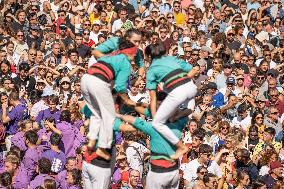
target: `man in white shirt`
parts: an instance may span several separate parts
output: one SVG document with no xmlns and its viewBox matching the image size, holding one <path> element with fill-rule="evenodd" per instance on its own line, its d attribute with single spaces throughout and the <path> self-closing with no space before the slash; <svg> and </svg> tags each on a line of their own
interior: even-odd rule
<svg viewBox="0 0 284 189">
<path fill-rule="evenodd" d="M 247 111 L 247 108 L 245 104 L 242 104 L 237 108 L 238 116 L 233 118 L 232 123 L 233 126 L 239 128 L 241 128 L 245 133 L 247 130 L 247 129 L 251 124 L 251 118 Z"/>
<path fill-rule="evenodd" d="M 197 171 L 198 167 L 203 166 L 207 167 L 209 172 L 215 175 L 220 178 L 223 175 L 219 166 L 215 161 L 211 161 L 210 159 L 213 150 L 212 147 L 207 144 L 201 144 L 199 148 L 199 156 L 198 158 L 194 160 L 189 162 L 185 167 L 184 171 L 184 175 L 183 177 L 185 180 L 185 186 L 188 187 L 192 187 L 197 177 Z"/>
<path fill-rule="evenodd" d="M 127 11 L 125 8 L 123 8 L 119 10 L 119 19 L 118 19 L 113 22 L 112 29 L 112 33 L 114 33 L 118 30 L 120 30 L 124 23 L 128 22 L 126 21 L 132 22 L 128 20 L 127 17 L 128 16 Z"/>
</svg>

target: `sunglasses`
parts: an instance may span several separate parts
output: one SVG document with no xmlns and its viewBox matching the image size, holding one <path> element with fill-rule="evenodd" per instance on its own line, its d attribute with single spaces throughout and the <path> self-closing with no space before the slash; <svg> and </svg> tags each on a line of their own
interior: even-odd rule
<svg viewBox="0 0 284 189">
<path fill-rule="evenodd" d="M 272 112 L 270 113 L 275 115 L 279 113 L 278 111 L 276 112 Z"/>
<path fill-rule="evenodd" d="M 256 117 L 256 119 L 263 119 L 263 117 Z"/>
<path fill-rule="evenodd" d="M 173 19 L 175 17 L 171 16 L 166 17 L 169 19 Z"/>
<path fill-rule="evenodd" d="M 84 24 L 84 26 L 91 26 L 91 24 Z"/>
<path fill-rule="evenodd" d="M 89 33 L 82 33 L 85 35 L 89 35 Z"/>
<path fill-rule="evenodd" d="M 200 173 L 199 171 L 199 174 L 204 175 L 208 172 L 205 171 L 201 171 Z"/>
<path fill-rule="evenodd" d="M 234 36 L 234 34 L 233 33 L 229 33 L 228 36 Z"/>
<path fill-rule="evenodd" d="M 67 82 L 62 82 L 62 85 L 69 85 L 71 83 Z"/>
<path fill-rule="evenodd" d="M 227 130 L 230 128 L 228 127 L 223 127 L 220 129 L 225 130 L 226 129 Z"/>
</svg>

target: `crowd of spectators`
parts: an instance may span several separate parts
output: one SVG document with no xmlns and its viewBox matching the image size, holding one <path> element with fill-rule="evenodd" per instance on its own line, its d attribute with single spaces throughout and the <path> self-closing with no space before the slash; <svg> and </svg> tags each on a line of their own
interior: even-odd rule
<svg viewBox="0 0 284 189">
<path fill-rule="evenodd" d="M 284 187 L 284 130 L 284 0 L 61 0 L 2 0 L 0 4 L 0 169 L 0 187 L 10 189 L 53 189 L 57 188 L 70 189 L 88 188 L 85 183 L 87 178 L 86 174 L 82 174 L 82 164 L 90 154 L 86 154 L 87 137 L 90 115 L 81 92 L 81 78 L 98 57 L 96 49 L 109 49 L 113 38 L 122 37 L 127 30 L 136 29 L 142 33 L 137 43 L 142 53 L 148 45 L 162 42 L 170 56 L 175 56 L 198 68 L 198 72 L 192 79 L 198 88 L 194 108 L 184 103 L 179 109 L 191 108 L 192 112 L 182 133 L 182 140 L 189 150 L 180 160 L 179 188 L 212 189 L 277 189 Z M 136 130 L 132 132 L 116 132 L 111 181 L 109 187 L 115 189 L 131 189 L 146 188 L 146 179 L 149 169 L 150 141 L 154 139 Z M 142 57 L 144 72 L 140 72 L 139 67 L 132 63 L 132 72 L 128 84 L 128 97 L 137 103 L 150 104 L 149 92 L 146 88 L 146 75 L 149 62 Z M 130 115 L 151 121 L 144 113 L 136 109 L 127 109 L 117 102 L 116 107 L 120 114 Z M 163 85 L 159 84 L 159 90 L 163 90 Z"/>
</svg>

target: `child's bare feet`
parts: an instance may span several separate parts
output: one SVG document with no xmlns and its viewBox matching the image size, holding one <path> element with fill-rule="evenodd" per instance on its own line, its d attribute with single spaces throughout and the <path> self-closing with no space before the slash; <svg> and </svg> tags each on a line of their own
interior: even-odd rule
<svg viewBox="0 0 284 189">
<path fill-rule="evenodd" d="M 175 160 L 182 156 L 184 154 L 188 151 L 188 148 L 181 142 L 183 141 L 179 141 L 176 145 L 177 149 L 176 148 L 176 152 L 175 154 L 170 157 Z"/>
<path fill-rule="evenodd" d="M 111 159 L 111 155 L 105 150 L 107 149 L 101 148 L 98 147 L 96 151 L 96 155 L 104 159 L 109 160 Z"/>
</svg>

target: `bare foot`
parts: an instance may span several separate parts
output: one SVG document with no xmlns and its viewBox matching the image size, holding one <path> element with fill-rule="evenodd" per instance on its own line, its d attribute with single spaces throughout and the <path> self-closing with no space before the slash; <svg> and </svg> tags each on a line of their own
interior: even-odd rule
<svg viewBox="0 0 284 189">
<path fill-rule="evenodd" d="M 182 156 L 184 154 L 188 151 L 188 148 L 183 144 L 178 146 L 177 145 L 176 153 L 175 154 L 170 157 L 175 160 Z"/>
<path fill-rule="evenodd" d="M 110 160 L 111 158 L 110 154 L 106 151 L 106 149 L 101 148 L 97 148 L 96 153 L 96 155 L 103 158 L 103 159 Z"/>
</svg>

